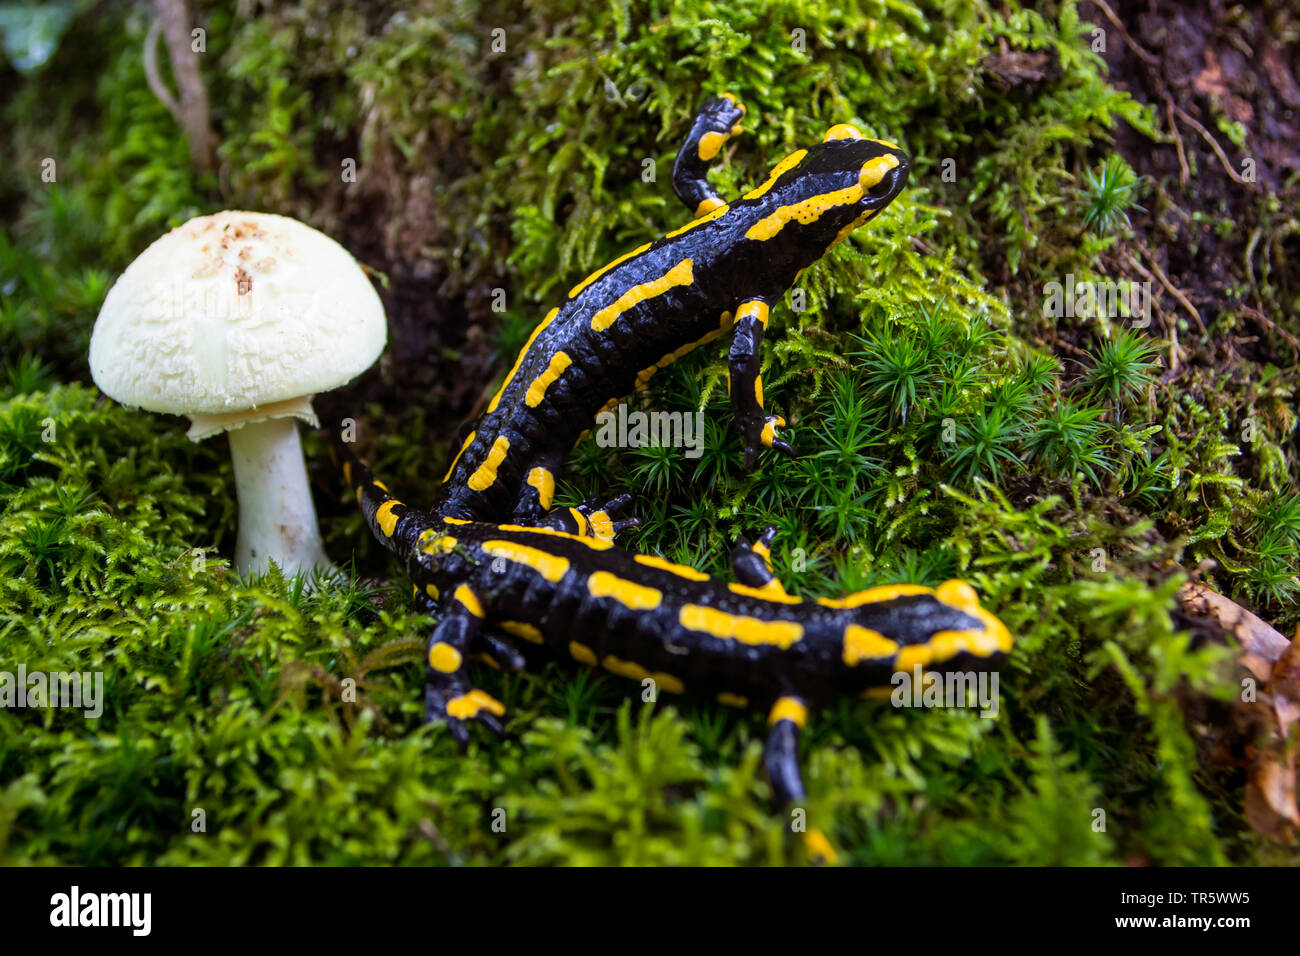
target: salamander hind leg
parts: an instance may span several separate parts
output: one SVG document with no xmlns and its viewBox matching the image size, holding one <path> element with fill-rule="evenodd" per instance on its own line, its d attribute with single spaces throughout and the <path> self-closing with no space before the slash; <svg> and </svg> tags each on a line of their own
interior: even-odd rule
<svg viewBox="0 0 1300 956">
<path fill-rule="evenodd" d="M 426 661 L 425 720 L 444 722 L 457 742 L 463 746 L 469 741 L 469 721 L 478 721 L 499 736 L 504 736 L 504 727 L 500 719 L 506 711 L 503 704 L 471 684 L 467 670 L 471 649 L 479 638 L 484 616 L 480 602 L 468 585 L 461 585 L 443 606 L 442 617 L 430 638 Z"/>
<path fill-rule="evenodd" d="M 803 801 L 806 795 L 799 764 L 798 751 L 799 738 L 807 720 L 807 703 L 797 696 L 787 695 L 777 699 L 770 709 L 768 720 L 769 732 L 764 751 L 764 764 L 773 790 L 774 804 L 779 810 L 787 810 Z M 830 843 L 820 829 L 808 827 L 803 831 L 803 841 L 812 862 L 831 864 L 836 863 L 836 855 Z"/>
<path fill-rule="evenodd" d="M 721 207 L 726 204 L 707 181 L 707 166 L 718 156 L 729 138 L 743 132 L 740 122 L 747 111 L 733 94 L 725 93 L 720 96 L 709 97 L 702 104 L 692 127 L 677 155 L 673 171 L 673 190 L 697 219 Z"/>
<path fill-rule="evenodd" d="M 623 515 L 633 501 L 631 494 L 623 493 L 603 503 L 594 497 L 574 507 L 552 509 L 536 526 L 558 530 L 577 535 L 611 541 L 623 530 L 640 526 L 640 520 L 632 515 Z"/>
<path fill-rule="evenodd" d="M 735 312 L 735 328 L 729 355 L 730 374 L 729 387 L 733 414 L 742 437 L 746 468 L 752 468 L 762 447 L 771 448 L 787 455 L 794 455 L 793 446 L 777 437 L 777 428 L 786 424 L 781 416 L 764 414 L 763 389 L 760 371 L 760 348 L 770 312 L 768 303 L 760 299 L 753 299 L 740 305 Z"/>
</svg>

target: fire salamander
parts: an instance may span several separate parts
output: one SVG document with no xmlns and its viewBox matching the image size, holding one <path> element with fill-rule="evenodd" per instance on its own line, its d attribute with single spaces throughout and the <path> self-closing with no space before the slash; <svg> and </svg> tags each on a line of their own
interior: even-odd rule
<svg viewBox="0 0 1300 956">
<path fill-rule="evenodd" d="M 863 695 L 890 684 L 894 672 L 986 669 L 1008 651 L 1013 640 L 1002 622 L 981 607 L 971 586 L 953 579 L 934 589 L 909 584 L 878 587 L 837 598 L 802 599 L 788 594 L 773 573 L 769 556 L 775 529 L 769 529 L 754 545 L 740 540 L 730 555 L 734 583 L 653 556 L 626 551 L 601 538 L 540 527 L 472 521 L 418 510 L 396 500 L 346 448 L 345 468 L 371 530 L 404 564 L 420 604 L 439 618 L 427 645 L 425 719 L 445 722 L 458 742 L 465 743 L 473 720 L 502 735 L 504 705 L 472 684 L 466 665 L 475 656 L 510 672 L 526 666 L 526 650 L 541 650 L 640 681 L 651 679 L 661 691 L 707 695 L 726 705 L 766 708 L 769 728 L 764 759 L 776 803 L 784 807 L 805 797 L 796 748 L 810 710 L 839 695 Z M 813 848 L 827 857 L 825 838 L 811 834 Z"/>
<path fill-rule="evenodd" d="M 609 537 L 619 528 L 606 509 L 551 510 L 556 471 L 563 457 L 600 414 L 685 353 L 734 329 L 729 356 L 731 404 L 744 444 L 746 467 L 752 467 L 762 447 L 790 455 L 794 449 L 777 434 L 785 420 L 765 411 L 758 353 L 771 309 L 809 265 L 888 205 L 904 189 L 909 169 L 909 157 L 895 144 L 868 138 L 849 125 L 832 126 L 822 143 L 793 152 L 774 167 L 765 181 L 733 202 L 724 202 L 707 182 L 706 169 L 728 139 L 740 132 L 745 109 L 731 93 L 707 99 L 674 162 L 673 191 L 695 216 L 688 224 L 621 256 L 576 284 L 535 329 L 502 385 L 465 439 L 430 510 L 466 520 L 505 520 Z"/>
<path fill-rule="evenodd" d="M 729 389 L 749 468 L 762 447 L 789 454 L 793 448 L 776 434 L 784 420 L 765 411 L 758 352 L 771 307 L 810 264 L 889 204 L 906 183 L 909 161 L 899 148 L 842 125 L 831 128 L 822 143 L 783 158 L 761 185 L 728 204 L 706 182 L 707 165 L 739 130 L 744 106 L 728 94 L 706 100 L 675 162 L 674 191 L 696 216 L 690 223 L 619 258 L 574 286 L 532 334 L 501 387 L 469 433 L 429 511 L 397 501 L 350 449 L 342 445 L 343 472 L 374 535 L 404 562 L 420 606 L 437 616 L 427 652 L 425 718 L 446 723 L 457 742 L 467 742 L 472 721 L 503 734 L 504 705 L 473 685 L 466 667 L 476 657 L 508 671 L 522 668 L 532 652 L 546 652 L 678 693 L 704 694 L 724 704 L 765 708 L 769 718 L 764 762 L 779 806 L 804 798 L 796 747 L 810 710 L 833 698 L 888 687 L 895 671 L 988 668 L 1011 647 L 1011 635 L 961 580 L 932 588 L 908 585 L 880 587 L 839 598 L 808 600 L 789 595 L 771 571 L 772 528 L 755 543 L 739 542 L 730 556 L 735 582 L 614 546 L 612 538 L 635 519 L 618 517 L 631 498 L 623 494 L 601 508 L 552 509 L 555 469 L 595 416 L 683 354 L 733 328 Z M 832 853 L 824 837 L 810 832 L 809 844 L 823 858 Z"/>
</svg>

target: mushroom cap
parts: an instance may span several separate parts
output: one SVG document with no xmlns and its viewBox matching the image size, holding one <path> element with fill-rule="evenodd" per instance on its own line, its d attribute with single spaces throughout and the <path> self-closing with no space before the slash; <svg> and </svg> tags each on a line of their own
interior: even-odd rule
<svg viewBox="0 0 1300 956">
<path fill-rule="evenodd" d="M 341 386 L 371 366 L 386 344 L 386 318 L 381 301 L 360 265 L 334 240 L 295 219 L 264 213 L 226 211 L 190 220 L 153 242 L 122 274 L 107 295 L 91 336 L 89 359 L 93 379 L 103 392 L 125 405 L 180 415 L 216 415 L 245 412 Z"/>
</svg>

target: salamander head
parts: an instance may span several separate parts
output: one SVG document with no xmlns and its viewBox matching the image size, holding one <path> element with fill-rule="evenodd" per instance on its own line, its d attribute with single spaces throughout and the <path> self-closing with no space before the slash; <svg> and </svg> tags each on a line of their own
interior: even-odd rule
<svg viewBox="0 0 1300 956">
<path fill-rule="evenodd" d="M 868 138 L 853 127 L 843 124 L 830 128 L 823 142 L 809 149 L 796 151 L 776 166 L 766 183 L 747 194 L 745 199 L 762 199 L 762 217 L 746 232 L 746 238 L 761 241 L 794 239 L 796 244 L 819 256 L 885 208 L 905 187 L 911 163 L 906 153 L 893 143 Z"/>
<path fill-rule="evenodd" d="M 1004 624 L 981 606 L 973 589 L 963 581 L 951 580 L 934 589 L 907 585 L 877 588 L 834 601 L 835 606 L 853 608 L 855 622 L 845 628 L 842 661 L 850 670 L 848 683 L 856 690 L 888 686 L 895 672 L 912 673 L 918 665 L 923 671 L 987 670 L 1010 650 L 1013 639 Z"/>
</svg>

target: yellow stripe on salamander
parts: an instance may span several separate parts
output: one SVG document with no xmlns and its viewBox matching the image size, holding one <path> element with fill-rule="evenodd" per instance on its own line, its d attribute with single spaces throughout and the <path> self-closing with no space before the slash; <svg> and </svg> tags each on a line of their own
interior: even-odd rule
<svg viewBox="0 0 1300 956">
<path fill-rule="evenodd" d="M 568 559 L 534 548 L 502 540 L 488 540 L 481 545 L 483 551 L 495 558 L 501 558 L 531 568 L 548 581 L 557 582 L 561 580 L 571 567 Z"/>
<path fill-rule="evenodd" d="M 687 604 L 679 612 L 679 621 L 683 627 L 725 640 L 734 640 L 751 645 L 770 645 L 785 649 L 802 639 L 804 632 L 802 625 L 796 622 L 784 621 L 765 621 L 749 616 L 731 614 L 706 606 Z"/>
<path fill-rule="evenodd" d="M 887 602 L 905 596 L 932 594 L 931 589 L 920 585 L 899 584 L 875 587 L 839 598 L 830 598 L 820 597 L 816 599 L 818 604 L 828 607 L 840 609 L 849 609 L 859 607 L 867 604 Z"/>
<path fill-rule="evenodd" d="M 802 603 L 802 599 L 796 596 L 789 595 L 779 581 L 774 578 L 762 587 L 753 587 L 737 583 L 729 583 L 728 588 L 734 593 L 776 603 L 791 604 L 797 604 Z"/>
<path fill-rule="evenodd" d="M 445 482 L 449 480 L 459 461 L 466 451 L 476 438 L 476 431 L 471 431 L 463 443 L 459 451 L 452 461 L 443 480 Z"/>
<path fill-rule="evenodd" d="M 659 296 L 679 286 L 690 286 L 693 282 L 693 259 L 685 258 L 659 278 L 630 288 L 614 302 L 595 313 L 591 321 L 591 328 L 597 332 L 603 331 L 613 324 L 618 318 L 647 299 Z"/>
<path fill-rule="evenodd" d="M 899 648 L 898 643 L 871 629 L 856 625 L 850 625 L 844 630 L 842 659 L 846 665 L 853 666 L 863 660 L 890 658 Z"/>
<path fill-rule="evenodd" d="M 829 210 L 844 205 L 850 205 L 862 200 L 864 189 L 859 183 L 849 187 L 809 197 L 800 201 L 782 206 L 750 227 L 744 238 L 759 241 L 766 241 L 776 237 L 789 222 L 813 223 Z"/>
<path fill-rule="evenodd" d="M 511 621 L 501 621 L 497 625 L 507 633 L 520 638 L 539 645 L 544 643 L 544 638 L 540 630 L 533 625 L 521 622 Z"/>
<path fill-rule="evenodd" d="M 553 475 L 548 469 L 538 466 L 530 470 L 527 477 L 527 484 L 537 490 L 540 507 L 546 510 L 550 509 L 553 501 L 555 486 L 555 480 Z"/>
<path fill-rule="evenodd" d="M 722 203 L 711 210 L 699 216 L 681 227 L 666 234 L 665 239 L 673 238 L 713 221 L 726 214 L 730 208 L 728 204 Z"/>
<path fill-rule="evenodd" d="M 510 525 L 497 525 L 498 530 L 528 534 L 538 534 L 559 537 L 585 546 L 593 550 L 603 551 L 613 547 L 613 542 L 603 539 L 573 534 L 555 529 L 538 527 L 529 527 L 510 524 Z"/>
<path fill-rule="evenodd" d="M 784 173 L 798 165 L 807 155 L 807 149 L 800 149 L 790 154 L 773 167 L 767 180 L 759 186 L 744 195 L 742 199 L 749 200 L 759 198 L 767 193 Z"/>
<path fill-rule="evenodd" d="M 588 580 L 588 591 L 595 598 L 610 598 L 633 610 L 651 610 L 660 606 L 663 598 L 663 592 L 657 589 L 632 582 L 605 571 L 600 571 L 591 575 Z"/>
<path fill-rule="evenodd" d="M 671 693 L 680 694 L 685 694 L 685 687 L 681 680 L 674 676 L 663 672 L 649 672 L 640 665 L 633 662 L 622 660 L 611 655 L 605 657 L 602 666 L 612 673 L 635 680 L 642 681 L 648 679 L 653 680 L 658 686 Z"/>
<path fill-rule="evenodd" d="M 463 720 L 471 719 L 483 709 L 499 717 L 505 713 L 505 706 L 482 690 L 474 689 L 465 694 L 453 698 L 447 702 L 446 711 L 450 717 Z"/>
<path fill-rule="evenodd" d="M 463 584 L 456 588 L 454 595 L 455 600 L 465 607 L 473 616 L 481 618 L 485 617 L 483 608 L 477 597 L 469 587 Z"/>
<path fill-rule="evenodd" d="M 558 351 L 552 357 L 546 370 L 537 377 L 529 387 L 525 396 L 525 403 L 530 407 L 537 407 L 544 400 L 547 389 L 555 382 L 572 363 L 570 356 L 562 351 Z"/>
<path fill-rule="evenodd" d="M 796 697 L 780 697 L 775 703 L 769 713 L 768 722 L 769 728 L 782 720 L 790 720 L 801 729 L 805 727 L 807 720 L 807 706 Z"/>
<path fill-rule="evenodd" d="M 584 280 L 573 287 L 569 292 L 569 298 L 574 298 L 589 285 L 620 264 L 648 250 L 653 243 L 647 243 L 617 258 L 594 272 Z"/>
<path fill-rule="evenodd" d="M 429 664 L 433 669 L 442 673 L 453 673 L 461 667 L 463 658 L 459 650 L 446 642 L 440 641 L 433 644 L 428 655 Z"/>
<path fill-rule="evenodd" d="M 394 512 L 394 508 L 403 504 L 393 498 L 382 503 L 376 511 L 375 516 L 376 522 L 385 537 L 391 538 L 395 530 L 399 517 Z"/>
<path fill-rule="evenodd" d="M 487 414 L 495 411 L 507 388 L 513 380 L 522 364 L 523 360 L 529 353 L 536 339 L 554 320 L 560 311 L 557 306 L 551 310 L 532 333 L 519 353 L 513 366 L 500 388 L 487 407 Z"/>
<path fill-rule="evenodd" d="M 510 445 L 508 438 L 503 435 L 496 439 L 486 459 L 468 480 L 467 484 L 472 490 L 481 492 L 491 487 L 496 481 L 498 468 L 507 455 Z"/>
<path fill-rule="evenodd" d="M 569 646 L 569 650 L 572 657 L 579 662 L 593 667 L 597 666 L 597 660 L 593 651 L 587 646 L 575 641 L 570 641 Z"/>
<path fill-rule="evenodd" d="M 705 581 L 709 579 L 709 575 L 690 567 L 670 562 L 663 558 L 651 555 L 636 554 L 633 559 L 638 563 L 659 570 L 667 572 L 691 581 Z"/>
</svg>

